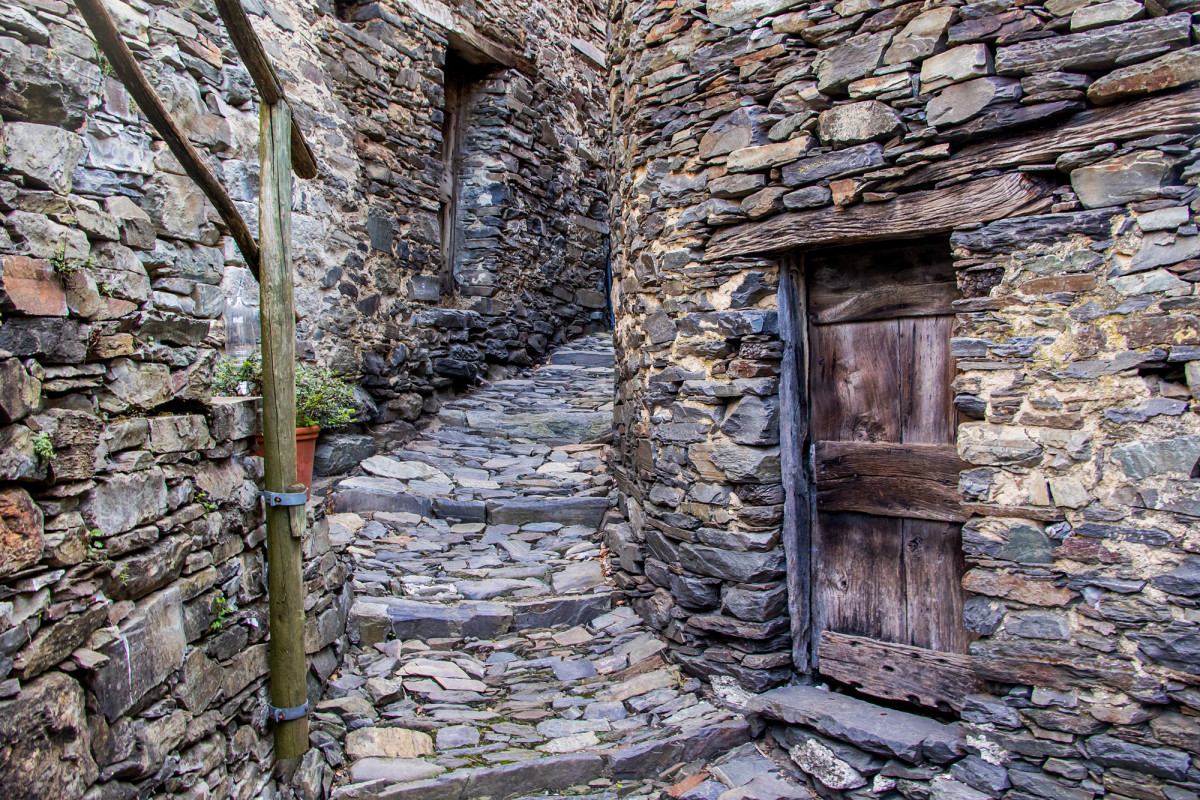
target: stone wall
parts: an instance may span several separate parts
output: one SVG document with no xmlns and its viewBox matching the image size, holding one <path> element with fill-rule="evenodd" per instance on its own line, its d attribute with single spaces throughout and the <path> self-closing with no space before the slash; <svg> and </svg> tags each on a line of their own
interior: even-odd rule
<svg viewBox="0 0 1200 800">
<path fill-rule="evenodd" d="M 69 3 L 38 0 L 0 8 L 0 588 L 0 793 L 7 797 L 319 797 L 333 778 L 318 748 L 276 781 L 268 704 L 264 530 L 257 492 L 263 466 L 252 453 L 259 415 L 252 401 L 213 399 L 209 383 L 223 340 L 221 315 L 227 295 L 257 296 L 257 288 L 219 219 L 137 111 Z M 598 20 L 593 6 L 508 4 L 454 11 L 431 2 L 339 9 L 329 4 L 246 3 L 321 166 L 317 179 L 296 182 L 293 213 L 299 353 L 358 379 L 362 423 L 415 420 L 449 394 L 494 370 L 531 364 L 553 343 L 600 322 L 606 235 Z M 106 1 L 164 102 L 256 228 L 258 101 L 211 4 Z M 476 29 L 532 61 L 537 78 L 501 69 L 480 85 L 466 194 L 471 197 L 471 272 L 452 296 L 438 298 L 421 276 L 436 279 L 440 232 L 436 224 L 443 61 L 448 37 L 474 19 Z M 350 594 L 344 550 L 314 501 L 304 548 L 309 696 L 315 700 L 339 660 Z M 365 434 L 351 447 L 325 448 L 356 460 L 375 446 Z"/>
<path fill-rule="evenodd" d="M 468 384 L 488 374 L 489 365 L 527 366 L 546 352 L 549 344 L 603 325 L 607 222 L 603 138 L 605 130 L 601 43 L 593 6 L 566 3 L 537 14 L 503 5 L 469 14 L 478 29 L 534 59 L 536 79 L 510 68 L 494 72 L 474 82 L 467 105 L 469 122 L 463 139 L 458 221 L 464 236 L 455 269 L 458 291 L 444 298 L 438 289 L 441 240 L 437 220 L 443 111 L 441 74 L 447 31 L 407 7 L 374 3 L 349 9 L 350 25 L 319 18 L 313 24 L 324 33 L 317 46 L 328 75 L 326 86 L 346 111 L 329 121 L 329 136 L 345 140 L 357 171 L 345 181 L 355 211 L 340 217 L 329 241 L 312 243 L 337 252 L 313 261 L 303 329 L 317 350 L 327 350 L 334 367 L 364 373 L 363 385 L 379 403 L 376 421 L 414 420 L 422 411 L 437 411 L 433 390 Z"/>
<path fill-rule="evenodd" d="M 620 2 L 612 8 L 613 236 L 618 384 L 616 423 L 617 478 L 631 525 L 609 541 L 633 604 L 673 640 L 680 663 L 697 674 L 730 676 L 758 691 L 792 677 L 782 531 L 778 381 L 782 352 L 777 300 L 781 254 L 712 257 L 714 243 L 735 241 L 729 227 L 788 214 L 794 230 L 819 231 L 834 207 L 852 213 L 988 176 L 1011 175 L 1037 187 L 1037 201 L 1024 217 L 959 227 L 950 238 L 961 291 L 953 350 L 958 359 L 959 452 L 968 464 L 959 487 L 972 518 L 964 525 L 966 626 L 977 638 L 970 651 L 990 690 L 971 696 L 956 718 L 992 732 L 934 763 L 882 773 L 883 760 L 833 749 L 871 779 L 845 786 L 846 796 L 971 797 L 1196 797 L 1200 644 L 1196 483 L 1197 302 L 1199 189 L 1195 3 L 1047 3 L 693 2 Z M 951 233 L 940 219 L 927 219 L 924 231 Z M 975 759 L 951 772 L 947 763 L 967 753 Z"/>
</svg>

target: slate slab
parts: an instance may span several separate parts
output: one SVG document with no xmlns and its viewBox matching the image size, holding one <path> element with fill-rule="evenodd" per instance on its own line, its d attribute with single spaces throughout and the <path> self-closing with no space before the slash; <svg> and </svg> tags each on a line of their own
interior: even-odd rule
<svg viewBox="0 0 1200 800">
<path fill-rule="evenodd" d="M 664 740 L 642 743 L 618 750 L 610 755 L 609 766 L 612 777 L 617 780 L 630 780 L 643 777 L 657 776 L 666 768 L 678 763 L 711 758 L 751 739 L 749 722 L 744 719 L 737 719 L 701 728 L 690 733 L 677 735 Z"/>
<path fill-rule="evenodd" d="M 829 737 L 850 743 L 867 751 L 892 756 L 913 764 L 922 759 L 924 742 L 941 743 L 948 739 L 960 739 L 961 735 L 947 730 L 948 726 L 931 719 L 885 708 L 847 696 L 810 687 L 795 686 L 772 690 L 753 699 L 751 709 L 768 718 L 808 726 Z"/>
</svg>

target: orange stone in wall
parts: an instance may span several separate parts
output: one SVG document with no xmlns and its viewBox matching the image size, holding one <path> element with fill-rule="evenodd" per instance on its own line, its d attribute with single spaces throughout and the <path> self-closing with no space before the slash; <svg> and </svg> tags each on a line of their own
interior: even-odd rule
<svg viewBox="0 0 1200 800">
<path fill-rule="evenodd" d="M 35 505 L 27 492 L 19 488 L 0 489 L 0 576 L 9 575 L 36 564 L 42 554 L 43 544 L 43 516 L 41 510 Z"/>
<path fill-rule="evenodd" d="M 67 316 L 66 298 L 60 277 L 53 270 L 48 261 L 24 256 L 9 255 L 0 258 L 0 311 L 15 312 L 31 316 Z"/>
</svg>

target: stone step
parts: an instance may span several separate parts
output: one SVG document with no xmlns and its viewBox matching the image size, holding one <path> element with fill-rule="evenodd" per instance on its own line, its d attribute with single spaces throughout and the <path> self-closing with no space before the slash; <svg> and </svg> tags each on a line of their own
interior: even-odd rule
<svg viewBox="0 0 1200 800">
<path fill-rule="evenodd" d="M 609 755 L 609 776 L 615 780 L 624 781 L 657 776 L 675 764 L 711 759 L 752 739 L 750 724 L 745 718 L 738 718 L 660 740 L 641 743 L 615 751 Z"/>
<path fill-rule="evenodd" d="M 333 800 L 472 800 L 483 797 L 505 800 L 537 792 L 558 791 L 604 777 L 619 781 L 631 781 L 659 776 L 666 769 L 677 764 L 715 758 L 753 739 L 747 719 L 739 718 L 604 753 L 587 751 L 547 757 L 493 767 L 459 769 L 426 779 L 397 782 L 383 777 L 341 787 L 332 794 Z M 403 758 L 404 772 L 412 770 L 412 760 Z"/>
<path fill-rule="evenodd" d="M 584 752 L 553 756 L 499 766 L 456 770 L 430 779 L 398 784 L 382 779 L 340 787 L 333 792 L 331 800 L 468 800 L 485 797 L 501 800 L 550 791 L 561 790 L 597 779 L 604 773 L 604 759 L 598 754 Z"/>
<path fill-rule="evenodd" d="M 564 497 L 560 498 L 520 498 L 487 502 L 487 521 L 491 524 L 504 524 L 521 525 L 538 522 L 555 522 L 565 526 L 580 525 L 599 530 L 609 506 L 609 500 L 605 497 Z"/>
<path fill-rule="evenodd" d="M 593 367 L 612 367 L 615 363 L 614 352 L 571 350 L 560 349 L 551 356 L 549 363 L 553 365 L 569 365 Z"/>
<path fill-rule="evenodd" d="M 866 751 L 912 763 L 928 760 L 941 764 L 952 760 L 964 752 L 963 732 L 956 724 L 947 725 L 929 718 L 879 706 L 860 699 L 813 687 L 788 686 L 745 699 L 744 708 L 768 719 L 806 727 L 832 739 L 848 743 Z"/>
<path fill-rule="evenodd" d="M 599 437 L 610 431 L 612 424 L 612 413 L 599 411 L 566 411 L 559 409 L 554 411 L 517 413 L 476 409 L 471 409 L 464 413 L 465 427 L 473 432 L 494 434 L 536 440 L 569 440 L 573 442 L 585 442 Z"/>
<path fill-rule="evenodd" d="M 403 512 L 461 522 L 479 522 L 520 525 L 539 522 L 552 522 L 565 526 L 580 525 L 598 531 L 610 504 L 606 497 L 528 497 L 487 501 L 459 500 L 447 497 L 425 497 L 409 493 L 404 483 L 398 479 L 372 476 L 354 476 L 340 481 L 329 495 L 329 509 L 336 513 Z"/>
<path fill-rule="evenodd" d="M 329 510 L 338 513 L 362 513 L 376 512 L 411 513 L 427 517 L 433 510 L 433 499 L 407 493 L 406 485 L 401 481 L 393 478 L 367 476 L 354 476 L 338 483 L 330 495 L 328 502 Z"/>
<path fill-rule="evenodd" d="M 549 597 L 520 602 L 506 603 L 483 601 L 463 601 L 453 604 L 421 601 L 392 597 L 358 597 L 351 608 L 347 625 L 352 639 L 365 647 L 393 637 L 401 640 L 460 637 L 492 639 L 506 633 L 537 628 L 582 625 L 612 610 L 616 592 L 605 591 L 600 593 Z"/>
</svg>

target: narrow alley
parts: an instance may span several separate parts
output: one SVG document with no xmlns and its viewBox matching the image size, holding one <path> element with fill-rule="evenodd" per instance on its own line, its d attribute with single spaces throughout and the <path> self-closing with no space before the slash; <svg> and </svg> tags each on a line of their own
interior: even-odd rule
<svg viewBox="0 0 1200 800">
<path fill-rule="evenodd" d="M 598 797 L 651 797 L 674 784 L 688 800 L 714 800 L 733 788 L 760 800 L 810 796 L 806 789 L 784 780 L 776 764 L 755 749 L 748 720 L 711 699 L 699 680 L 685 677 L 664 658 L 667 644 L 626 605 L 620 605 L 605 571 L 604 531 L 625 524 L 612 506 L 606 444 L 611 418 L 612 340 L 593 336 L 560 350 L 527 378 L 499 382 L 446 406 L 419 439 L 361 463 L 363 473 L 330 485 L 331 537 L 348 540 L 355 565 L 350 651 L 313 717 L 314 738 L 332 764 L 343 764 L 334 798 L 431 798 L 560 794 Z M 712 758 L 728 766 L 702 770 Z"/>
</svg>

